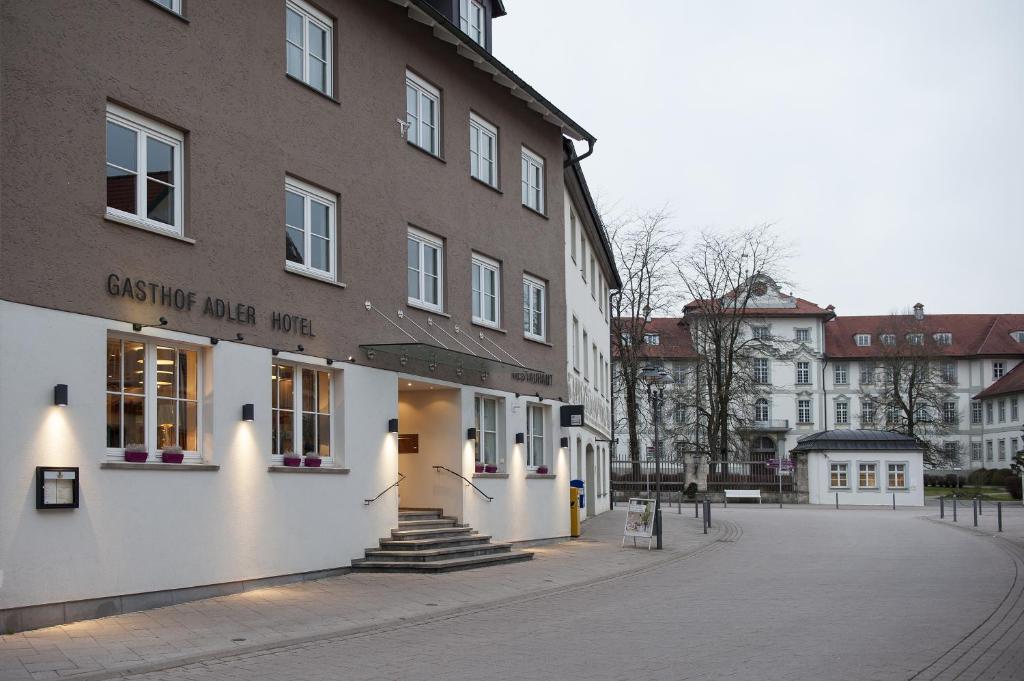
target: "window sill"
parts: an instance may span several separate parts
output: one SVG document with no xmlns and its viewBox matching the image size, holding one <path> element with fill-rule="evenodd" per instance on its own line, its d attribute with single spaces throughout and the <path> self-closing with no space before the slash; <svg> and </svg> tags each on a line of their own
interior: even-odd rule
<svg viewBox="0 0 1024 681">
<path fill-rule="evenodd" d="M 507 473 L 474 473 L 473 478 L 475 479 L 479 478 L 500 479 L 507 479 L 510 475 Z"/>
<path fill-rule="evenodd" d="M 269 465 L 267 471 L 270 473 L 285 473 L 308 474 L 325 474 L 346 475 L 350 473 L 350 469 L 330 466 L 324 467 L 292 466 L 278 465 Z"/>
<path fill-rule="evenodd" d="M 486 329 L 504 334 L 508 334 L 508 331 L 498 326 L 492 325 L 488 323 L 476 320 L 472 320 L 470 325 Z"/>
<path fill-rule="evenodd" d="M 326 284 L 342 288 L 346 288 L 346 284 L 336 281 L 328 275 L 320 275 L 300 267 L 290 261 L 285 261 L 285 270 L 286 272 L 314 280 Z"/>
<path fill-rule="evenodd" d="M 123 470 L 184 471 L 187 472 L 218 471 L 221 466 L 217 464 L 199 463 L 182 463 L 178 464 L 157 462 L 149 463 L 141 463 L 117 461 L 107 461 L 100 464 L 100 469 Z"/>
<path fill-rule="evenodd" d="M 407 145 L 415 149 L 421 153 L 443 164 L 447 164 L 446 163 L 445 159 L 441 156 L 427 150 L 407 139 Z"/>
<path fill-rule="evenodd" d="M 531 473 L 527 473 L 526 479 L 556 479 L 556 474 L 547 474 Z"/>
<path fill-rule="evenodd" d="M 159 3 L 154 0 L 148 0 L 151 4 L 159 8 L 163 11 L 168 13 L 187 24 L 190 23 L 189 19 L 169 8 Z"/>
<path fill-rule="evenodd" d="M 322 97 L 338 105 L 342 103 L 334 97 L 315 88 L 286 72 L 285 75 L 287 79 Z"/>
<path fill-rule="evenodd" d="M 498 194 L 503 196 L 504 193 L 496 186 L 490 184 L 485 181 L 478 178 L 470 174 L 470 179 L 479 184 L 485 187 Z"/>
<path fill-rule="evenodd" d="M 407 301 L 407 307 L 426 312 L 450 319 L 451 319 L 451 315 L 439 309 L 433 308 L 408 300 Z"/>
<path fill-rule="evenodd" d="M 525 204 L 521 204 L 523 208 L 536 215 L 546 220 L 550 219 L 546 214 Z"/>
<path fill-rule="evenodd" d="M 122 225 L 129 226 L 172 239 L 195 245 L 196 240 L 149 224 L 141 219 L 132 219 L 107 211 L 104 216 L 107 221 Z"/>
<path fill-rule="evenodd" d="M 553 344 L 545 340 L 543 340 L 524 335 L 523 338 L 527 341 L 538 344 L 543 345 L 550 348 L 553 347 Z M 574 370 L 579 373 L 578 369 Z"/>
</svg>

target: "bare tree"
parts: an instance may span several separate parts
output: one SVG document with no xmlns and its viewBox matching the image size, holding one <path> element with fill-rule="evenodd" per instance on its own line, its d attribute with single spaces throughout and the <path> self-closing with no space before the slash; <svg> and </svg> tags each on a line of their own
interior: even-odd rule
<svg viewBox="0 0 1024 681">
<path fill-rule="evenodd" d="M 957 402 L 953 390 L 956 380 L 954 364 L 952 374 L 948 370 L 949 363 L 943 358 L 942 344 L 948 341 L 942 334 L 930 334 L 923 321 L 911 313 L 891 315 L 888 321 L 879 328 L 880 356 L 871 383 L 861 388 L 862 402 L 867 401 L 875 422 L 886 429 L 916 438 L 923 448 L 925 466 L 946 467 L 959 463 L 959 447 L 947 450 L 936 441 L 943 435 L 956 430 L 958 418 L 955 408 L 947 412 L 946 404 Z"/>
<path fill-rule="evenodd" d="M 619 425 L 624 425 L 628 433 L 629 459 L 635 462 L 640 460 L 640 433 L 645 429 L 648 416 L 640 373 L 650 361 L 649 349 L 645 342 L 652 316 L 671 310 L 678 294 L 678 283 L 673 262 L 679 247 L 678 238 L 667 228 L 671 216 L 664 210 L 636 215 L 623 219 L 605 218 L 623 286 L 612 301 L 611 329 L 613 350 L 616 360 L 612 400 L 623 405 L 624 413 L 616 419 L 615 430 L 620 431 Z"/>
<path fill-rule="evenodd" d="M 694 441 L 689 444 L 697 454 L 710 461 L 728 461 L 730 449 L 736 450 L 742 447 L 733 425 L 752 420 L 751 410 L 757 397 L 767 392 L 766 379 L 755 370 L 755 357 L 781 353 L 777 339 L 752 332 L 752 319 L 757 313 L 751 301 L 766 294 L 770 286 L 778 284 L 788 252 L 768 224 L 729 232 L 704 231 L 676 267 L 685 291 L 692 301 L 684 308 L 697 356 L 694 368 L 694 401 L 689 407 L 692 411 Z"/>
</svg>

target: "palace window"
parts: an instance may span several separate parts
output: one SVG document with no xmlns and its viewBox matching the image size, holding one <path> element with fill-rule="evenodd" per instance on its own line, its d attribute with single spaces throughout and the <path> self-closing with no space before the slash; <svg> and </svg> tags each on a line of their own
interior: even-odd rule
<svg viewBox="0 0 1024 681">
<path fill-rule="evenodd" d="M 811 406 L 811 399 L 799 399 L 797 402 L 797 412 L 798 422 L 802 424 L 807 424 L 812 423 Z"/>
<path fill-rule="evenodd" d="M 971 425 L 980 425 L 982 422 L 982 403 L 977 401 L 971 401 Z"/>
<path fill-rule="evenodd" d="M 982 443 L 978 442 L 970 442 L 971 461 L 981 461 L 982 457 Z"/>
<path fill-rule="evenodd" d="M 498 411 L 499 401 L 495 398 L 476 396 L 475 401 L 477 436 L 476 445 L 476 462 L 487 465 L 496 465 L 498 457 Z"/>
<path fill-rule="evenodd" d="M 877 468 L 878 464 L 874 463 L 859 463 L 858 468 L 858 487 L 861 489 L 878 489 Z"/>
<path fill-rule="evenodd" d="M 883 334 L 879 337 L 883 345 L 895 345 L 896 338 L 894 334 Z"/>
<path fill-rule="evenodd" d="M 538 279 L 525 275 L 523 279 L 524 323 L 524 336 L 535 340 L 544 341 L 546 337 L 546 284 Z M 584 332 L 584 349 L 586 346 L 586 332 Z"/>
<path fill-rule="evenodd" d="M 764 398 L 760 398 L 755 402 L 754 419 L 757 422 L 768 422 L 770 417 L 770 409 L 768 400 Z"/>
<path fill-rule="evenodd" d="M 958 380 L 957 371 L 957 365 L 955 361 L 943 362 L 942 375 L 943 380 L 947 383 L 956 384 Z"/>
<path fill-rule="evenodd" d="M 645 333 L 644 336 L 644 343 L 648 345 L 654 346 L 658 346 L 660 343 L 660 338 L 659 334 L 653 333 Z"/>
<path fill-rule="evenodd" d="M 336 233 L 336 201 L 331 195 L 308 184 L 292 178 L 286 178 L 285 200 L 286 264 L 288 269 L 311 274 L 333 280 L 336 272 L 335 246 L 337 242 Z"/>
<path fill-rule="evenodd" d="M 923 334 L 917 333 L 909 333 L 906 337 L 909 344 L 914 345 L 923 345 Z"/>
<path fill-rule="evenodd" d="M 472 282 L 472 318 L 474 322 L 497 327 L 499 323 L 500 293 L 500 266 L 498 262 L 474 253 L 471 264 Z"/>
<path fill-rule="evenodd" d="M 1006 443 L 1005 439 L 1000 439 L 998 443 L 998 461 L 1006 461 Z"/>
<path fill-rule="evenodd" d="M 769 340 L 771 336 L 770 327 L 766 326 L 752 326 L 752 335 L 753 339 L 762 340 Z"/>
<path fill-rule="evenodd" d="M 590 376 L 589 357 L 588 349 L 589 341 L 589 337 L 588 332 L 584 329 L 582 333 L 582 343 L 583 365 L 583 373 L 585 381 L 589 381 Z"/>
<path fill-rule="evenodd" d="M 486 45 L 486 34 L 485 9 L 482 3 L 478 0 L 460 0 L 459 25 L 461 30 L 468 35 L 475 42 L 481 45 Z"/>
<path fill-rule="evenodd" d="M 575 371 L 579 373 L 580 364 L 579 341 L 579 323 L 577 318 L 573 315 L 572 322 L 572 336 L 571 340 L 572 348 L 572 364 Z M 628 346 L 629 338 L 628 334 L 622 333 L 621 340 L 623 346 Z"/>
<path fill-rule="evenodd" d="M 471 176 L 493 187 L 497 187 L 498 183 L 497 164 L 497 130 L 494 126 L 475 114 L 470 113 L 470 152 Z"/>
<path fill-rule="evenodd" d="M 858 333 L 860 334 L 855 334 L 854 338 L 856 346 L 861 347 L 867 347 L 871 345 L 871 335 L 864 333 Z"/>
<path fill-rule="evenodd" d="M 121 457 L 126 446 L 135 445 L 143 446 L 154 460 L 162 449 L 174 446 L 182 448 L 187 459 L 200 459 L 201 427 L 201 408 L 199 396 L 201 381 L 200 354 L 197 349 L 164 342 L 145 342 L 110 337 L 107 342 L 107 378 L 106 397 L 108 454 Z"/>
<path fill-rule="evenodd" d="M 991 462 L 994 460 L 993 440 L 985 440 L 985 458 L 987 462 Z"/>
<path fill-rule="evenodd" d="M 767 384 L 770 382 L 769 371 L 769 360 L 766 358 L 753 358 L 753 364 L 754 382 L 761 384 Z"/>
<path fill-rule="evenodd" d="M 440 156 L 439 127 L 440 90 L 408 70 L 406 75 L 407 137 L 407 141 L 436 156 Z"/>
<path fill-rule="evenodd" d="M 1006 402 L 1004 399 L 1000 399 L 997 404 L 998 408 L 998 420 L 1001 424 L 1006 421 Z"/>
<path fill-rule="evenodd" d="M 806 328 L 796 328 L 795 331 L 795 340 L 798 342 L 810 342 L 810 329 Z"/>
<path fill-rule="evenodd" d="M 326 15 L 301 0 L 287 0 L 286 5 L 286 38 L 287 70 L 288 74 L 327 95 L 332 95 L 332 41 L 333 21 Z"/>
<path fill-rule="evenodd" d="M 870 399 L 862 399 L 861 404 L 861 416 L 862 428 L 873 423 L 876 417 L 876 405 L 874 401 Z"/>
<path fill-rule="evenodd" d="M 438 311 L 442 309 L 443 288 L 442 283 L 443 257 L 443 244 L 441 240 L 424 232 L 410 228 L 407 240 L 407 283 L 409 303 Z"/>
<path fill-rule="evenodd" d="M 527 449 L 527 466 L 532 468 L 544 465 L 545 437 L 544 421 L 545 409 L 541 405 L 529 404 L 527 408 L 527 431 L 526 435 Z"/>
<path fill-rule="evenodd" d="M 316 454 L 326 463 L 333 461 L 332 445 L 331 372 L 288 364 L 274 363 L 272 367 L 271 386 L 272 440 L 271 445 L 272 463 L 280 464 L 285 456 L 304 457 L 310 454 Z"/>
<path fill-rule="evenodd" d="M 860 375 L 860 382 L 864 385 L 872 385 L 875 381 L 875 366 L 867 362 L 861 364 Z"/>
<path fill-rule="evenodd" d="M 943 420 L 945 424 L 955 424 L 958 420 L 958 412 L 957 403 L 954 401 L 945 401 L 943 405 Z"/>
<path fill-rule="evenodd" d="M 985 402 L 986 424 L 992 424 L 994 421 L 994 410 L 992 402 Z"/>
<path fill-rule="evenodd" d="M 837 489 L 845 489 L 849 488 L 849 480 L 848 476 L 849 468 L 849 463 L 830 463 L 830 488 Z"/>
<path fill-rule="evenodd" d="M 799 385 L 805 385 L 810 384 L 810 363 L 807 361 L 798 361 L 796 364 L 796 383 Z"/>
<path fill-rule="evenodd" d="M 540 213 L 544 213 L 544 161 L 540 156 L 523 147 L 521 152 L 522 162 L 522 204 Z"/>
<path fill-rule="evenodd" d="M 843 385 L 848 384 L 848 365 L 845 363 L 839 363 L 834 366 L 834 383 L 838 385 Z"/>
<path fill-rule="evenodd" d="M 1001 378 L 1004 374 L 1004 363 L 1000 361 L 998 362 L 993 362 L 992 369 L 992 376 L 993 380 Z"/>
<path fill-rule="evenodd" d="M 113 104 L 108 104 L 106 116 L 106 168 L 107 184 L 106 215 L 110 218 L 176 235 L 183 235 L 182 196 L 183 183 L 182 168 L 182 155 L 185 136 L 179 131 L 146 118 Z"/>
<path fill-rule="evenodd" d="M 952 344 L 952 333 L 946 332 L 941 332 L 933 334 L 933 338 L 936 344 L 939 345 L 948 346 Z"/>
<path fill-rule="evenodd" d="M 1010 400 L 1010 417 L 1011 421 L 1016 422 L 1019 418 L 1019 403 L 1017 397 L 1011 397 Z"/>
<path fill-rule="evenodd" d="M 887 465 L 888 475 L 888 482 L 887 487 L 890 489 L 906 489 L 907 485 L 907 479 L 906 474 L 907 468 L 907 464 L 903 463 L 890 463 Z"/>
<path fill-rule="evenodd" d="M 836 417 L 835 421 L 837 425 L 849 425 L 849 407 L 847 402 L 843 401 L 838 401 L 835 403 Z"/>
</svg>

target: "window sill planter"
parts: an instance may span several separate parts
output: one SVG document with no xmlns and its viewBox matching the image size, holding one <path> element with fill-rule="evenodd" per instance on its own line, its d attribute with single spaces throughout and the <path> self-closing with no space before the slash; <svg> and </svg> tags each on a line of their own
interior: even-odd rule
<svg viewBox="0 0 1024 681">
<path fill-rule="evenodd" d="M 304 465 L 307 467 L 316 468 L 321 466 L 321 458 L 306 457 L 304 460 Z"/>
<path fill-rule="evenodd" d="M 148 452 L 142 451 L 130 451 L 126 450 L 124 454 L 124 461 L 131 463 L 143 463 L 147 461 L 148 457 Z"/>
<path fill-rule="evenodd" d="M 547 475 L 549 471 L 549 470 L 547 466 L 540 466 L 536 469 L 536 473 L 539 475 Z"/>
<path fill-rule="evenodd" d="M 283 459 L 283 465 L 290 467 L 299 467 L 301 464 L 301 457 L 294 457 L 284 456 Z"/>
<path fill-rule="evenodd" d="M 181 464 L 183 460 L 184 456 L 184 452 L 162 452 L 161 457 L 163 463 L 174 464 Z"/>
<path fill-rule="evenodd" d="M 490 474 L 497 473 L 497 466 L 495 465 L 486 465 L 484 466 L 484 470 L 483 472 Z"/>
</svg>

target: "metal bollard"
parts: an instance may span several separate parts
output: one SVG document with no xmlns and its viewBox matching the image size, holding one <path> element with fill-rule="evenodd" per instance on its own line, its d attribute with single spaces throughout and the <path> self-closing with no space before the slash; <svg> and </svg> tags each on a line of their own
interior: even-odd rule
<svg viewBox="0 0 1024 681">
<path fill-rule="evenodd" d="M 953 495 L 952 500 L 953 498 L 953 522 L 957 522 L 957 499 L 956 495 Z"/>
<path fill-rule="evenodd" d="M 972 506 L 973 508 L 973 526 L 976 527 L 978 526 L 978 499 L 976 498 L 972 500 L 973 502 Z"/>
<path fill-rule="evenodd" d="M 712 504 L 709 498 L 706 502 L 706 521 L 709 528 L 711 527 L 711 512 Z"/>
<path fill-rule="evenodd" d="M 695 517 L 696 518 L 700 517 L 699 506 L 699 502 L 695 497 L 694 501 Z"/>
<path fill-rule="evenodd" d="M 997 502 L 997 518 L 998 532 L 1003 532 L 1002 513 L 1002 501 Z"/>
<path fill-rule="evenodd" d="M 683 494 L 682 490 L 680 490 L 679 495 L 677 499 L 678 503 L 677 504 L 677 514 L 681 514 L 681 509 Z"/>
<path fill-rule="evenodd" d="M 893 493 L 892 498 L 892 508 L 895 512 L 896 508 L 896 497 L 895 493 Z"/>
<path fill-rule="evenodd" d="M 978 503 L 978 512 L 979 516 L 983 516 L 983 501 L 979 496 Z"/>
<path fill-rule="evenodd" d="M 939 496 L 940 506 L 940 519 L 944 519 L 944 497 Z"/>
<path fill-rule="evenodd" d="M 839 497 L 838 493 L 839 492 L 835 493 L 835 507 L 837 511 L 839 508 Z"/>
</svg>

